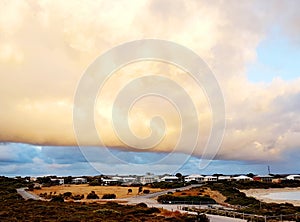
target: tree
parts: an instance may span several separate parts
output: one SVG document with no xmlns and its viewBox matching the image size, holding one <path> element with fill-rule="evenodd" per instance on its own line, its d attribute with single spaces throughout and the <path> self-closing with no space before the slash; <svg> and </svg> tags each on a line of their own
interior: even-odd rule
<svg viewBox="0 0 300 222">
<path fill-rule="evenodd" d="M 115 199 L 116 197 L 116 195 L 114 194 L 104 194 L 102 197 L 102 199 Z"/>
<path fill-rule="evenodd" d="M 92 192 L 87 195 L 87 199 L 99 199 L 99 196 L 94 192 L 96 191 L 90 191 Z"/>
<path fill-rule="evenodd" d="M 72 176 L 67 176 L 69 177 L 64 177 L 64 183 L 67 184 L 71 184 L 72 182 Z"/>
<path fill-rule="evenodd" d="M 179 181 L 183 181 L 183 177 L 181 173 L 176 173 L 176 175 L 175 175 L 178 179 Z"/>
<path fill-rule="evenodd" d="M 254 176 L 254 174 L 252 173 L 248 173 L 246 176 L 253 178 Z"/>
<path fill-rule="evenodd" d="M 141 185 L 138 189 L 138 194 L 142 192 L 143 188 Z"/>
</svg>

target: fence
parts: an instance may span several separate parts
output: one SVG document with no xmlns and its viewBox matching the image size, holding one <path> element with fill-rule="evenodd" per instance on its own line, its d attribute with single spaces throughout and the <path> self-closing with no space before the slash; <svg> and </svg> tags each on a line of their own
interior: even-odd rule
<svg viewBox="0 0 300 222">
<path fill-rule="evenodd" d="M 272 216 L 262 215 L 250 214 L 237 212 L 228 210 L 220 209 L 205 209 L 200 210 L 199 208 L 195 208 L 195 207 L 191 209 L 187 207 L 185 208 L 187 209 L 181 208 L 185 210 L 190 210 L 198 212 L 200 211 L 202 213 L 213 214 L 217 215 L 230 217 L 243 219 L 249 221 L 258 222 L 277 221 L 300 221 L 300 214 L 295 213 L 297 214 L 278 215 Z"/>
<path fill-rule="evenodd" d="M 216 202 L 212 201 L 161 201 L 162 204 L 170 204 L 185 205 L 205 205 L 216 204 Z"/>
</svg>

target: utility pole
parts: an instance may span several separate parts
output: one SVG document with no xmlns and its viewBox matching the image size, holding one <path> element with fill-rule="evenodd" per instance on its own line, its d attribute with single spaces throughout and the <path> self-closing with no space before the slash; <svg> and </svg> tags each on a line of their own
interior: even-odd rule
<svg viewBox="0 0 300 222">
<path fill-rule="evenodd" d="M 268 173 L 270 176 L 271 173 L 270 166 L 268 164 Z"/>
</svg>

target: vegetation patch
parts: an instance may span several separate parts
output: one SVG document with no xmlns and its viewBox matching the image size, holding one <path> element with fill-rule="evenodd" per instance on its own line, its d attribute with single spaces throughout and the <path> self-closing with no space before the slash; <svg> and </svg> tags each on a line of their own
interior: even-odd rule
<svg viewBox="0 0 300 222">
<path fill-rule="evenodd" d="M 166 194 L 158 197 L 157 201 L 161 203 L 170 204 L 182 203 L 189 204 L 215 204 L 216 202 L 212 198 L 205 196 L 175 196 L 171 194 Z"/>
<path fill-rule="evenodd" d="M 154 208 L 149 208 L 142 204 L 137 206 L 123 205 L 109 202 L 105 204 L 89 203 L 79 202 L 81 203 L 69 202 L 34 201 L 30 200 L 26 201 L 22 199 L 20 195 L 16 192 L 16 188 L 26 187 L 28 184 L 26 181 L 0 177 L 0 221 L 52 221 L 72 221 L 76 222 L 85 221 L 117 221 L 121 222 L 130 221 L 136 222 L 141 221 L 149 222 L 170 221 L 177 221 L 181 222 L 188 221 L 197 221 L 197 216 L 192 215 L 187 217 L 187 216 L 179 213 L 179 214 L 168 216 L 161 215 L 160 209 Z M 71 197 L 71 194 L 66 192 L 63 194 L 53 194 L 54 196 L 67 197 Z"/>
<path fill-rule="evenodd" d="M 210 189 L 219 191 L 223 195 L 228 199 L 224 201 L 232 205 L 238 206 L 238 212 L 261 215 L 272 216 L 280 215 L 295 214 L 300 213 L 300 208 L 287 203 L 283 204 L 269 203 L 262 202 L 252 197 L 248 197 L 242 192 L 240 192 L 238 188 L 242 188 L 249 187 L 249 189 L 255 188 L 251 186 L 254 185 L 257 189 L 257 183 L 249 182 L 244 182 L 240 183 L 236 182 L 232 183 L 233 182 L 225 182 L 221 183 L 217 183 L 207 184 Z M 269 184 L 270 187 L 274 185 Z M 264 183 L 262 186 L 266 186 Z"/>
</svg>

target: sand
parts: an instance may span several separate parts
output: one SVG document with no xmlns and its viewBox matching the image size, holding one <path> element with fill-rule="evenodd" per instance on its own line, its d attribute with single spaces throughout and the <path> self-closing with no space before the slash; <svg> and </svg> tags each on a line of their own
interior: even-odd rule
<svg viewBox="0 0 300 222">
<path fill-rule="evenodd" d="M 41 193 L 45 193 L 50 194 L 50 192 L 58 194 L 62 194 L 66 192 L 72 192 L 73 195 L 80 195 L 84 194 L 85 198 L 91 191 L 95 191 L 95 192 L 99 197 L 100 198 L 105 194 L 116 194 L 117 199 L 132 197 L 136 196 L 138 193 L 138 187 L 132 187 L 110 186 L 90 186 L 87 184 L 81 184 L 79 185 L 62 185 L 58 186 L 44 187 L 43 186 L 41 190 L 34 190 L 34 193 L 38 195 Z M 163 189 L 143 187 L 145 188 L 142 189 L 145 189 L 150 190 L 150 193 L 161 191 Z M 132 189 L 133 192 L 130 194 L 128 194 L 128 189 Z"/>
<path fill-rule="evenodd" d="M 264 202 L 269 203 L 290 203 L 294 205 L 295 206 L 300 206 L 300 200 L 276 200 L 264 197 L 267 195 L 271 193 L 282 192 L 291 192 L 300 191 L 300 187 L 296 188 L 278 188 L 262 189 L 258 189 L 240 190 L 240 191 L 245 193 L 247 196 L 256 198 L 257 199 Z"/>
</svg>

